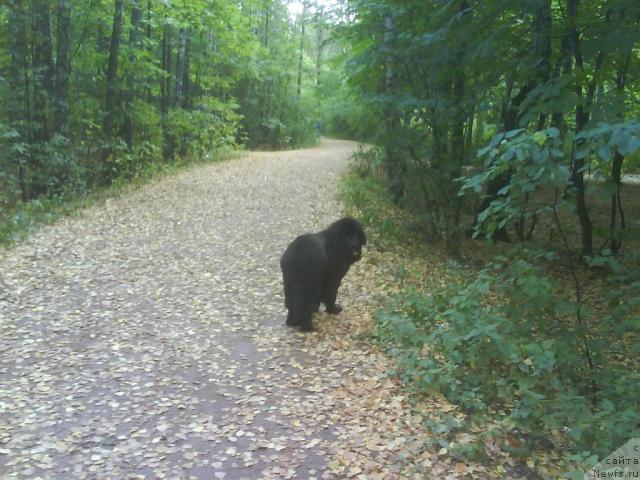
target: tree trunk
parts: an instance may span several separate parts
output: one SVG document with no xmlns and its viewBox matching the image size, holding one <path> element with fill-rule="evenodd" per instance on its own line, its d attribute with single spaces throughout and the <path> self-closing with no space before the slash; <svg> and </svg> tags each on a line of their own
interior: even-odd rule
<svg viewBox="0 0 640 480">
<path fill-rule="evenodd" d="M 403 174 L 403 168 L 396 143 L 396 131 L 398 124 L 398 115 L 395 106 L 388 100 L 384 108 L 385 131 L 385 165 L 389 186 L 389 193 L 393 202 L 398 203 L 403 196 L 405 188 Z M 385 65 L 384 90 L 387 98 L 391 98 L 395 92 L 395 60 L 390 53 L 385 60 Z M 389 52 L 393 51 L 393 47 L 395 35 L 395 26 L 392 18 L 389 14 L 384 17 L 384 42 Z"/>
<path fill-rule="evenodd" d="M 617 253 L 621 249 L 623 239 L 621 234 L 626 228 L 626 223 L 621 200 L 621 191 L 622 187 L 621 176 L 621 171 L 624 160 L 624 156 L 616 150 L 612 165 L 611 176 L 615 186 L 615 190 L 611 197 L 610 221 L 609 234 L 609 248 L 613 253 Z M 619 96 L 622 97 L 626 86 L 626 80 L 629 67 L 631 60 L 631 53 L 627 53 L 623 60 L 617 75 L 616 82 L 616 88 Z M 618 214 L 620 225 L 618 230 Z M 620 113 L 619 120 L 623 119 Z"/>
<path fill-rule="evenodd" d="M 259 125 L 266 125 L 270 112 L 270 82 L 265 79 L 262 83 L 261 87 L 255 87 L 259 97 L 258 102 L 259 107 L 257 114 L 259 121 Z M 262 40 L 265 50 L 269 51 L 271 20 L 272 20 L 270 10 L 272 5 L 266 5 L 264 12 L 264 34 Z M 274 144 L 277 137 L 275 129 L 271 129 L 261 128 L 261 141 Z"/>
<path fill-rule="evenodd" d="M 113 20 L 107 71 L 106 82 L 105 107 L 103 127 L 104 144 L 103 147 L 103 161 L 107 160 L 113 153 L 113 135 L 115 108 L 118 92 L 117 78 L 118 70 L 118 58 L 121 34 L 123 7 L 123 0 L 115 0 L 115 7 Z M 107 174 L 109 178 L 113 172 L 108 170 Z"/>
<path fill-rule="evenodd" d="M 160 100 L 162 129 L 163 133 L 163 159 L 168 162 L 173 156 L 173 142 L 169 130 L 167 120 L 171 95 L 171 86 L 170 82 L 171 78 L 171 28 L 168 24 L 164 26 L 161 48 L 161 54 L 162 58 L 161 65 L 163 74 L 160 80 L 161 99 Z"/>
<path fill-rule="evenodd" d="M 152 37 L 152 1 L 148 0 L 147 3 L 146 21 L 145 26 L 145 31 L 147 42 L 147 48 L 150 58 L 153 54 L 154 50 L 155 50 L 151 41 Z M 152 90 L 149 82 L 149 84 L 146 89 L 147 103 L 151 104 L 153 100 L 152 95 Z"/>
<path fill-rule="evenodd" d="M 591 256 L 593 252 L 592 225 L 586 204 L 584 175 L 585 163 L 584 158 L 579 158 L 577 153 L 578 144 L 574 143 L 571 156 L 571 182 L 575 189 L 576 203 L 576 209 L 581 228 L 581 256 Z M 567 0 L 567 22 L 569 37 L 569 51 L 576 60 L 576 66 L 582 71 L 583 67 L 577 23 L 579 0 Z M 576 107 L 575 119 L 576 125 L 575 130 L 576 134 L 583 130 L 589 120 L 589 114 L 581 101 Z M 578 97 L 583 97 L 583 88 L 581 80 L 576 76 L 575 90 Z"/>
<path fill-rule="evenodd" d="M 31 5 L 32 10 L 31 53 L 31 64 L 32 86 L 31 91 L 33 106 L 31 115 L 32 129 L 32 144 L 30 150 L 30 166 L 31 174 L 29 179 L 30 187 L 30 197 L 36 197 L 47 192 L 49 180 L 43 168 L 47 161 L 44 155 L 44 146 L 51 140 L 53 133 L 53 107 L 52 102 L 54 93 L 52 44 L 51 35 L 51 15 L 49 2 L 45 0 L 34 0 Z"/>
<path fill-rule="evenodd" d="M 616 152 L 613 160 L 611 176 L 615 186 L 615 191 L 611 197 L 610 223 L 609 240 L 609 248 L 613 253 L 617 253 L 620 249 L 622 245 L 622 240 L 618 227 L 618 213 L 620 218 L 620 224 L 619 230 L 623 231 L 627 228 L 620 196 L 622 184 L 621 181 L 621 170 L 624 160 L 624 156 Z"/>
<path fill-rule="evenodd" d="M 125 142 L 129 151 L 133 149 L 133 121 L 132 117 L 133 101 L 136 95 L 135 86 L 135 73 L 137 57 L 136 49 L 139 48 L 142 32 L 140 25 L 142 17 L 142 11 L 139 6 L 139 0 L 131 0 L 132 4 L 131 17 L 131 23 L 129 35 L 129 66 L 126 77 L 126 89 L 124 107 L 124 115 L 123 132 Z"/>
<path fill-rule="evenodd" d="M 551 71 L 550 67 L 551 47 L 551 23 L 552 19 L 551 10 L 551 0 L 535 0 L 533 7 L 534 11 L 533 20 L 533 45 L 537 60 L 534 68 L 535 74 L 534 85 L 542 85 L 549 81 Z M 530 197 L 528 193 L 524 197 L 524 202 L 525 206 L 518 220 L 516 221 L 515 230 L 519 240 L 523 242 L 532 238 L 538 219 L 535 210 L 530 216 L 527 207 Z M 542 130 L 547 120 L 547 113 L 541 112 L 538 117 L 537 130 Z M 531 225 L 526 225 L 529 220 Z"/>
<path fill-rule="evenodd" d="M 551 0 L 536 0 L 533 4 L 532 41 L 536 62 L 534 66 L 534 76 L 521 87 L 517 95 L 511 98 L 511 90 L 512 86 L 508 86 L 506 98 L 502 113 L 503 131 L 509 131 L 520 127 L 523 115 L 520 108 L 529 93 L 539 84 L 548 80 L 549 76 L 551 48 Z M 476 212 L 474 228 L 477 222 L 478 215 L 488 208 L 492 201 L 498 198 L 498 192 L 508 185 L 511 179 L 511 172 L 506 172 L 501 175 L 490 180 L 487 186 L 484 198 Z M 506 226 L 495 231 L 492 237 L 495 240 L 510 242 Z M 544 123 L 545 117 L 541 115 L 538 121 L 539 127 Z"/>
<path fill-rule="evenodd" d="M 475 116 L 475 121 L 474 144 L 478 147 L 484 140 L 484 133 L 485 129 L 484 116 L 483 112 L 480 109 Z"/>
<path fill-rule="evenodd" d="M 9 0 L 9 18 L 8 23 L 9 39 L 10 67 L 7 79 L 12 93 L 7 106 L 12 126 L 20 135 L 19 141 L 31 145 L 33 137 L 31 115 L 31 104 L 30 100 L 31 82 L 28 74 L 27 27 L 26 23 L 27 17 L 23 0 Z M 17 176 L 21 199 L 24 203 L 30 199 L 30 186 L 27 178 L 28 172 L 29 152 L 16 153 L 15 159 L 17 164 Z"/>
<path fill-rule="evenodd" d="M 560 49 L 560 56 L 559 63 L 556 69 L 559 74 L 567 76 L 571 74 L 572 68 L 572 53 L 571 48 L 572 42 L 570 30 L 565 22 L 564 32 L 561 38 Z M 560 131 L 561 138 L 565 138 L 567 128 L 566 127 L 563 113 L 559 110 L 553 112 L 551 124 Z"/>
<path fill-rule="evenodd" d="M 186 39 L 187 33 L 185 28 L 181 28 L 179 31 L 178 44 L 178 49 L 176 58 L 175 81 L 175 91 L 174 104 L 175 108 L 180 108 L 182 105 L 184 90 L 184 75 L 186 63 Z"/>
<path fill-rule="evenodd" d="M 201 30 L 199 37 L 199 45 L 202 45 L 202 56 L 198 58 L 201 59 L 194 66 L 194 78 L 193 87 L 191 88 L 190 101 L 190 108 L 193 108 L 193 100 L 202 97 L 203 91 L 201 82 L 202 78 L 202 71 L 206 69 L 207 59 L 209 55 L 209 43 L 205 41 L 205 32 Z"/>
<path fill-rule="evenodd" d="M 538 60 L 535 69 L 537 84 L 543 84 L 550 79 L 551 67 L 550 63 L 551 55 L 551 27 L 552 23 L 551 6 L 551 0 L 536 0 L 534 7 L 534 49 Z M 546 121 L 546 114 L 540 113 L 538 120 L 537 129 L 542 130 Z"/>
<path fill-rule="evenodd" d="M 465 162 L 465 121 L 469 116 L 465 109 L 465 73 L 464 69 L 467 46 L 463 41 L 458 50 L 453 68 L 455 72 L 453 80 L 453 97 L 454 113 L 451 128 L 451 161 L 448 174 L 449 190 L 448 194 L 450 201 L 448 217 L 446 221 L 449 225 L 446 239 L 447 247 L 453 256 L 459 256 L 460 250 L 460 228 L 461 198 L 457 193 L 457 186 L 455 179 L 462 175 L 462 168 Z M 468 13 L 468 0 L 462 0 L 460 4 L 460 20 L 463 26 L 467 23 Z"/>
<path fill-rule="evenodd" d="M 146 36 L 147 40 L 151 41 L 152 29 L 152 2 L 153 1 L 149 0 L 147 2 L 147 8 L 146 29 Z"/>
<path fill-rule="evenodd" d="M 324 45 L 324 31 L 322 25 L 318 24 L 317 26 L 316 39 L 317 54 L 316 55 L 316 85 L 320 86 L 321 82 L 322 62 L 322 56 Z"/>
<path fill-rule="evenodd" d="M 68 123 L 69 107 L 68 103 L 69 93 L 69 80 L 71 65 L 69 53 L 70 31 L 71 26 L 70 21 L 70 0 L 58 0 L 56 15 L 57 19 L 56 32 L 56 58 L 54 110 L 55 108 L 55 131 L 62 136 L 68 136 Z"/>
<path fill-rule="evenodd" d="M 185 109 L 190 109 L 192 102 L 191 98 L 192 94 L 192 87 L 190 79 L 191 57 L 191 31 L 188 29 L 186 37 L 186 43 L 184 56 L 183 79 L 183 98 L 182 102 L 181 107 Z"/>
<path fill-rule="evenodd" d="M 463 72 L 460 68 L 456 74 L 454 82 L 454 99 L 456 112 L 451 127 L 451 153 L 452 159 L 451 180 L 460 177 L 462 173 L 462 167 L 464 163 L 464 158 L 465 152 L 464 147 L 465 143 L 464 132 L 465 121 L 466 115 L 464 109 L 464 97 L 465 81 Z"/>
<path fill-rule="evenodd" d="M 50 6 L 48 0 L 34 0 L 32 4 L 33 12 L 32 55 L 32 60 L 34 84 L 33 96 L 34 100 L 34 111 L 33 119 L 35 126 L 34 139 L 36 143 L 42 144 L 49 141 L 53 132 L 51 109 L 51 102 L 54 93 L 52 44 L 51 37 L 51 23 Z"/>
<path fill-rule="evenodd" d="M 465 133 L 465 150 L 470 153 L 473 145 L 474 133 L 474 123 L 476 122 L 476 118 L 475 107 L 472 107 L 467 117 Z"/>
<path fill-rule="evenodd" d="M 264 33 L 263 44 L 266 50 L 268 50 L 269 44 L 269 34 L 270 12 L 268 6 L 267 7 L 264 12 L 265 16 L 265 29 Z"/>
<path fill-rule="evenodd" d="M 307 2 L 305 1 L 303 5 L 303 10 L 300 18 L 301 24 L 300 46 L 299 53 L 298 69 L 297 84 L 297 99 L 299 100 L 301 96 L 302 81 L 303 59 L 304 40 L 305 34 L 306 20 Z"/>
</svg>

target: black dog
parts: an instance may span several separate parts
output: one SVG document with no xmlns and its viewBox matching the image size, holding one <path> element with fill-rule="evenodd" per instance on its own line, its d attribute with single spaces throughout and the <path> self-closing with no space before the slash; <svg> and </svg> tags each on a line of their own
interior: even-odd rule
<svg viewBox="0 0 640 480">
<path fill-rule="evenodd" d="M 303 331 L 313 331 L 311 318 L 313 313 L 317 311 L 321 302 L 325 305 L 326 313 L 337 314 L 343 309 L 335 303 L 338 289 L 342 279 L 352 264 L 361 259 L 361 247 L 366 244 L 366 237 L 360 223 L 352 218 L 343 218 L 319 233 L 301 235 L 291 242 L 282 256 L 280 262 L 283 275 L 285 300 L 285 305 L 288 311 L 287 325 L 300 326 Z"/>
</svg>

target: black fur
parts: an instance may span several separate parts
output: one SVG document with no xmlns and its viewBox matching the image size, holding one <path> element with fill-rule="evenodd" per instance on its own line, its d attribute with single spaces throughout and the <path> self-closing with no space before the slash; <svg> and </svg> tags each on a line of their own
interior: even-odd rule
<svg viewBox="0 0 640 480">
<path fill-rule="evenodd" d="M 321 302 L 325 305 L 326 313 L 337 314 L 343 309 L 335 303 L 338 289 L 342 279 L 353 263 L 360 260 L 362 246 L 366 244 L 366 237 L 360 223 L 352 218 L 344 218 L 335 222 L 319 233 L 301 235 L 291 242 L 282 256 L 280 262 L 283 275 L 285 300 L 285 305 L 288 311 L 287 325 L 298 326 L 305 331 L 313 330 L 311 318 L 314 312 L 318 311 Z"/>
</svg>

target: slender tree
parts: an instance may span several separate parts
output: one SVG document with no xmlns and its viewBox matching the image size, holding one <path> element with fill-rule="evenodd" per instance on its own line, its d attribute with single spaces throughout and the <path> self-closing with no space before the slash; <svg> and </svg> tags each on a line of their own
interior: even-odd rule
<svg viewBox="0 0 640 480">
<path fill-rule="evenodd" d="M 590 256 L 593 252 L 593 246 L 592 225 L 586 202 L 584 177 L 585 171 L 585 160 L 577 154 L 578 143 L 574 143 L 571 154 L 571 182 L 575 190 L 576 208 L 581 227 L 581 252 L 583 256 Z M 574 58 L 576 67 L 583 73 L 584 65 L 578 28 L 579 0 L 567 0 L 566 6 L 567 16 L 567 34 L 569 42 L 568 53 Z M 589 120 L 588 110 L 582 102 L 578 102 L 575 113 L 575 133 L 582 131 L 586 126 Z M 575 81 L 575 92 L 578 98 L 584 97 L 582 81 L 577 77 Z"/>
<path fill-rule="evenodd" d="M 69 96 L 69 79 L 71 71 L 70 46 L 71 29 L 70 12 L 70 0 L 58 0 L 56 11 L 56 56 L 54 110 L 55 110 L 55 131 L 63 136 L 68 136 Z"/>
<path fill-rule="evenodd" d="M 33 118 L 35 128 L 34 139 L 38 143 L 43 144 L 49 141 L 53 132 L 51 101 L 54 93 L 53 63 L 51 33 L 51 17 L 50 4 L 48 0 L 33 0 L 32 5 L 33 12 L 32 53 L 32 64 L 34 83 L 34 113 Z M 42 185 L 36 188 L 41 189 Z"/>
<path fill-rule="evenodd" d="M 187 57 L 186 53 L 187 49 L 187 37 L 188 33 L 186 28 L 180 28 L 178 36 L 177 54 L 176 58 L 175 75 L 175 85 L 174 108 L 181 108 L 183 104 L 184 91 L 185 85 L 185 75 L 187 64 Z"/>
<path fill-rule="evenodd" d="M 115 0 L 114 7 L 114 11 L 106 77 L 106 89 L 104 113 L 103 130 L 104 143 L 103 150 L 103 160 L 106 160 L 109 156 L 113 154 L 113 141 L 114 119 L 116 112 L 116 104 L 118 92 L 118 59 L 121 36 L 123 8 L 123 0 Z"/>
<path fill-rule="evenodd" d="M 126 89 L 124 107 L 123 133 L 125 142 L 130 151 L 133 146 L 133 121 L 132 116 L 133 102 L 136 95 L 135 78 L 137 51 L 140 47 L 143 32 L 141 27 L 142 11 L 139 5 L 139 0 L 132 0 L 131 7 L 131 21 L 128 44 L 129 48 L 129 65 L 126 77 Z"/>
<path fill-rule="evenodd" d="M 245 142 L 250 145 L 295 145 L 314 137 L 308 111 L 314 98 L 311 87 L 300 100 L 289 87 L 298 71 L 299 29 L 291 22 L 285 0 L 263 0 L 172 2 L 148 0 L 7 0 L 0 4 L 0 206 L 14 208 L 20 200 L 27 202 L 37 197 L 85 189 L 131 175 L 155 161 L 173 161 L 175 155 L 202 156 L 213 150 Z M 116 159 L 120 138 L 128 151 Z M 302 77 L 300 91 L 316 81 Z M 304 42 L 303 59 L 313 55 Z"/>
<path fill-rule="evenodd" d="M 389 190 L 392 200 L 397 203 L 404 194 L 404 182 L 400 155 L 397 146 L 397 138 L 395 134 L 398 122 L 398 112 L 393 102 L 386 101 L 384 104 L 384 118 L 386 131 L 385 154 L 386 169 L 389 182 Z M 388 11 L 383 19 L 384 27 L 384 45 L 388 53 L 387 54 L 384 61 L 385 74 L 384 81 L 384 91 L 388 99 L 394 96 L 396 87 L 395 80 L 395 60 L 393 54 L 393 49 L 395 34 L 395 27 L 391 15 Z"/>
<path fill-rule="evenodd" d="M 161 119 L 163 143 L 163 158 L 166 162 L 171 159 L 173 155 L 172 138 L 169 131 L 168 120 L 168 116 L 171 94 L 171 69 L 172 31 L 169 24 L 165 24 L 163 30 L 163 34 L 161 46 L 161 66 L 160 89 L 161 96 L 160 101 Z"/>
<path fill-rule="evenodd" d="M 306 1 L 303 4 L 303 10 L 300 19 L 301 28 L 300 33 L 300 40 L 299 55 L 298 64 L 297 87 L 297 98 L 300 99 L 302 90 L 302 81 L 303 65 L 304 45 L 305 37 L 306 19 L 306 15 L 308 4 Z"/>
<path fill-rule="evenodd" d="M 19 140 L 27 145 L 31 144 L 33 138 L 31 116 L 31 84 L 28 65 L 27 14 L 23 0 L 9 0 L 10 13 L 8 22 L 10 37 L 9 42 L 10 60 L 8 80 L 10 88 L 13 94 L 8 105 L 8 112 L 10 116 L 11 123 L 19 134 Z M 21 201 L 26 202 L 30 199 L 29 164 L 30 158 L 26 149 L 16 150 L 17 178 Z"/>
</svg>

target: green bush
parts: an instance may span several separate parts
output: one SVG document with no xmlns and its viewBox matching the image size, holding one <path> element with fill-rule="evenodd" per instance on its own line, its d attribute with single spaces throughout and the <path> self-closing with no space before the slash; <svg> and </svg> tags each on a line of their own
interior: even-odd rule
<svg viewBox="0 0 640 480">
<path fill-rule="evenodd" d="M 345 178 L 341 186 L 340 197 L 350 215 L 354 215 L 360 220 L 368 235 L 380 249 L 391 248 L 396 244 L 410 237 L 406 227 L 401 220 L 390 215 L 391 202 L 387 194 L 387 184 L 382 177 L 369 175 L 363 176 L 358 173 L 353 173 Z M 377 150 L 373 149 L 368 151 L 354 154 L 357 170 L 364 168 L 374 168 L 377 157 Z"/>
<path fill-rule="evenodd" d="M 601 341 L 610 337 L 609 329 L 624 322 L 628 331 L 638 332 L 638 318 L 620 318 L 630 311 L 617 310 L 608 318 L 590 319 L 582 306 L 582 316 L 589 319 L 589 326 L 575 321 L 575 305 L 559 294 L 561 287 L 527 260 L 500 261 L 481 271 L 468 283 L 450 285 L 426 296 L 415 291 L 405 291 L 395 308 L 377 315 L 376 335 L 397 360 L 399 373 L 408 386 L 419 392 L 438 392 L 476 416 L 477 421 L 486 423 L 485 415 L 499 411 L 504 413 L 496 417 L 506 430 L 516 429 L 538 439 L 552 438 L 569 446 L 575 452 L 609 453 L 640 432 L 640 375 L 628 363 L 615 361 L 617 353 L 638 356 L 628 346 L 633 344 L 626 335 L 618 335 L 615 341 Z"/>
<path fill-rule="evenodd" d="M 330 135 L 334 137 L 368 142 L 375 141 L 379 135 L 382 127 L 379 119 L 377 115 L 372 114 L 371 108 L 353 100 L 345 100 L 341 98 L 329 100 L 328 104 L 323 107 L 323 115 L 325 127 L 325 131 Z"/>
<path fill-rule="evenodd" d="M 236 112 L 236 102 L 223 103 L 213 98 L 208 98 L 193 110 L 174 109 L 170 111 L 167 120 L 172 137 L 172 151 L 183 159 L 193 159 L 200 160 L 210 153 L 234 147 L 236 143 L 236 138 L 240 117 Z"/>
</svg>

